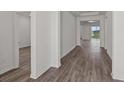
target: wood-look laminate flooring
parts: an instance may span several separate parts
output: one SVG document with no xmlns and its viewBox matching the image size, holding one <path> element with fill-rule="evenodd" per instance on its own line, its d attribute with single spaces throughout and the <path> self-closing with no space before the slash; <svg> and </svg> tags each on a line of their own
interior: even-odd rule
<svg viewBox="0 0 124 93">
<path fill-rule="evenodd" d="M 111 76 L 112 64 L 111 60 L 108 56 L 106 52 L 103 48 L 100 48 L 100 41 L 94 39 L 90 41 L 81 41 L 81 47 L 78 46 L 74 49 L 67 55 L 61 60 L 61 67 L 59 68 L 51 68 L 37 79 L 36 80 L 32 79 L 29 78 L 30 72 L 30 48 L 27 48 L 20 50 L 20 68 L 16 70 L 14 70 L 4 74 L 5 75 L 0 76 L 0 80 L 3 81 L 13 81 L 18 82 L 22 81 L 33 82 L 112 82 L 113 80 Z"/>
<path fill-rule="evenodd" d="M 12 70 L 0 76 L 0 81 L 7 82 L 21 81 L 19 82 L 27 81 L 29 79 L 30 75 L 30 64 L 31 62 L 30 61 L 31 57 L 30 59 L 31 56 L 30 47 L 26 47 L 24 48 L 20 48 L 19 51 L 19 64 L 20 62 L 19 67 L 20 68 Z"/>
</svg>

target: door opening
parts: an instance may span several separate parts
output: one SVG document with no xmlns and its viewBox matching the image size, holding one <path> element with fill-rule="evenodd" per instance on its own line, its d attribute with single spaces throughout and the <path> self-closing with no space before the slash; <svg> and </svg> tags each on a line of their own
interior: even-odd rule
<svg viewBox="0 0 124 93">
<path fill-rule="evenodd" d="M 96 21 L 92 23 L 91 26 L 91 40 L 93 43 L 97 43 L 95 44 L 100 47 L 100 26 L 99 21 Z"/>
<path fill-rule="evenodd" d="M 19 56 L 18 59 L 19 60 L 18 63 L 18 68 L 20 69 L 17 69 L 17 71 L 19 75 L 26 74 L 26 75 L 25 79 L 26 78 L 28 77 L 29 79 L 31 72 L 31 18 L 30 13 L 32 12 L 26 11 L 18 11 L 20 12 L 16 12 L 16 22 L 15 20 L 16 28 L 15 30 L 16 34 L 15 32 L 16 38 L 14 39 L 16 39 L 18 55 Z"/>
<path fill-rule="evenodd" d="M 96 46 L 100 47 L 100 21 L 96 20 L 91 20 L 89 21 L 80 21 L 80 34 L 81 44 L 83 41 L 87 41 L 91 42 L 92 46 L 94 44 Z"/>
</svg>

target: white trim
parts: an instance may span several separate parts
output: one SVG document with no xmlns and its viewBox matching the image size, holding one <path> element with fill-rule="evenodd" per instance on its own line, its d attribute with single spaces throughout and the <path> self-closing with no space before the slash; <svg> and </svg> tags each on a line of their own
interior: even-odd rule
<svg viewBox="0 0 124 93">
<path fill-rule="evenodd" d="M 36 55 L 36 50 L 37 52 L 36 43 L 36 12 L 32 11 L 34 12 L 31 12 L 31 73 L 30 77 L 36 79 L 37 78 L 36 71 L 36 63 L 37 62 L 36 58 L 37 60 Z"/>
<path fill-rule="evenodd" d="M 31 74 L 30 77 L 30 78 L 35 79 L 36 79 L 42 75 L 40 72 L 38 75 Z"/>
<path fill-rule="evenodd" d="M 124 78 L 120 78 L 122 77 L 112 75 L 112 78 L 115 80 L 124 81 Z"/>
<path fill-rule="evenodd" d="M 30 78 L 35 79 L 37 79 L 37 76 L 35 74 L 31 74 L 30 77 Z"/>
<path fill-rule="evenodd" d="M 17 15 L 15 11 L 14 13 L 14 47 L 15 51 L 14 56 L 15 54 L 14 58 L 15 56 L 14 60 L 15 58 L 14 67 L 14 68 L 18 68 L 19 66 L 19 51 L 18 38 L 17 25 Z"/>
<path fill-rule="evenodd" d="M 61 39 L 60 34 L 61 26 L 60 28 L 61 24 L 61 15 L 59 10 L 58 15 L 58 66 L 56 66 L 57 68 L 61 66 L 61 56 L 60 52 L 61 48 L 60 50 L 61 45 L 61 41 L 60 43 L 61 40 L 60 37 Z"/>
<path fill-rule="evenodd" d="M 35 74 L 31 74 L 30 77 L 30 78 L 37 79 L 38 78 L 47 71 L 50 67 L 47 68 L 42 70 L 39 70 L 41 71 Z"/>
<path fill-rule="evenodd" d="M 31 73 L 30 78 L 36 79 L 40 77 L 44 72 L 41 71 L 41 72 L 34 74 L 32 74 Z"/>
<path fill-rule="evenodd" d="M 70 52 L 77 46 L 75 44 L 73 47 L 68 50 L 68 51 L 63 54 L 61 58 L 63 58 L 65 56 Z"/>
<path fill-rule="evenodd" d="M 114 26 L 113 22 L 114 20 L 113 15 L 113 11 L 111 16 L 112 18 L 112 76 L 114 72 L 114 64 L 113 63 L 115 59 L 113 58 L 115 58 L 114 55 L 114 51 L 115 47 L 114 44 L 115 38 L 114 37 L 115 33 L 113 29 L 114 29 L 113 26 Z M 114 76 L 111 77 L 116 78 Z"/>
<path fill-rule="evenodd" d="M 81 45 L 80 40 L 80 18 L 78 16 L 76 19 L 76 30 L 77 28 L 76 35 L 76 43 L 79 47 Z"/>
<path fill-rule="evenodd" d="M 56 11 L 57 12 L 51 12 L 51 66 L 54 67 L 58 67 L 56 68 L 60 67 L 61 63 L 60 65 L 60 12 Z"/>
<path fill-rule="evenodd" d="M 0 70 L 0 75 L 1 75 L 11 70 L 16 69 L 15 65 L 14 67 L 12 66 L 8 68 L 4 68 Z M 18 68 L 18 67 L 17 66 L 17 68 Z"/>
<path fill-rule="evenodd" d="M 57 19 L 58 19 L 58 22 L 57 23 L 58 23 L 58 27 L 57 30 L 58 30 L 57 37 L 56 39 L 57 39 L 57 47 L 58 47 L 57 55 L 58 55 L 56 58 L 58 59 L 56 60 L 57 61 L 57 65 L 53 67 L 59 68 L 61 66 L 61 58 L 60 58 L 60 25 L 61 25 L 60 22 L 61 21 L 61 17 L 60 17 L 60 11 L 57 12 L 57 15 L 58 16 Z M 58 39 L 57 39 L 58 38 Z"/>
</svg>

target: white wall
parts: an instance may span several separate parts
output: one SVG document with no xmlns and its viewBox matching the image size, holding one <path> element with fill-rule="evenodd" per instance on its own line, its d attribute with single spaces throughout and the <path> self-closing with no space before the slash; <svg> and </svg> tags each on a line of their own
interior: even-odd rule
<svg viewBox="0 0 124 93">
<path fill-rule="evenodd" d="M 60 12 L 56 11 L 52 12 L 51 13 L 51 66 L 53 67 L 57 67 L 57 68 L 61 65 L 60 62 Z"/>
<path fill-rule="evenodd" d="M 18 40 L 19 38 L 18 44 L 19 42 L 19 46 L 20 48 L 30 46 L 31 41 L 30 38 L 31 34 L 30 33 L 30 17 L 28 11 L 26 15 L 25 11 L 24 14 L 22 11 L 21 13 L 17 13 L 17 24 L 18 28 L 17 26 L 18 36 L 19 37 Z"/>
<path fill-rule="evenodd" d="M 105 47 L 107 50 L 107 52 L 112 59 L 112 12 L 107 12 L 105 16 Z"/>
<path fill-rule="evenodd" d="M 71 51 L 76 45 L 76 19 L 70 12 L 66 11 L 67 12 L 61 12 L 61 37 L 60 35 L 61 39 L 61 57 L 65 56 L 69 51 L 70 53 L 70 49 Z"/>
<path fill-rule="evenodd" d="M 83 40 L 90 40 L 91 38 L 91 24 L 90 23 L 86 23 L 82 25 L 83 27 L 84 28 L 80 30 L 82 30 L 81 34 L 83 35 L 81 35 Z"/>
<path fill-rule="evenodd" d="M 37 78 L 42 74 L 49 68 L 51 63 L 50 62 L 50 46 L 51 48 L 50 43 L 50 32 L 51 34 L 50 29 L 51 28 L 50 25 L 51 23 L 50 22 L 51 18 L 50 20 L 50 12 L 42 12 L 38 11 L 40 12 L 33 12 L 36 13 L 35 16 L 36 20 L 35 18 L 36 23 L 35 21 L 36 24 L 34 24 L 35 26 L 35 28 L 33 31 L 34 32 L 35 29 L 35 36 L 36 35 L 35 37 L 36 41 L 35 40 L 36 44 L 35 42 L 36 45 L 32 45 L 32 47 L 35 47 L 36 51 L 35 49 L 36 54 L 35 52 L 36 55 L 35 56 L 36 58 L 35 63 L 30 63 L 35 67 L 31 68 L 34 69 L 31 71 L 35 70 L 35 71 L 31 73 L 31 77 L 33 78 Z"/>
<path fill-rule="evenodd" d="M 104 15 L 100 15 L 100 47 L 104 47 L 105 49 L 105 19 Z"/>
<path fill-rule="evenodd" d="M 37 12 L 37 21 L 36 19 L 37 23 L 37 67 L 36 69 L 38 73 L 37 72 L 37 76 L 38 76 L 45 71 L 50 67 L 50 46 L 51 48 L 50 43 L 50 32 L 51 34 L 50 29 L 51 29 L 50 24 L 50 19 L 51 21 L 50 16 L 50 12 Z"/>
<path fill-rule="evenodd" d="M 14 65 L 15 59 L 15 55 L 14 40 L 14 12 L 0 12 L 0 74 L 5 73 L 5 72 L 10 70 L 14 68 L 15 68 Z"/>
<path fill-rule="evenodd" d="M 83 25 L 80 24 L 80 37 L 82 40 L 83 34 Z"/>
<path fill-rule="evenodd" d="M 124 80 L 124 42 L 123 44 L 124 38 L 124 19 L 123 21 L 124 17 L 124 12 L 123 12 L 117 11 L 119 12 L 113 12 L 113 21 L 112 19 L 113 27 L 113 56 L 112 54 L 113 58 L 112 58 L 113 60 L 112 65 L 113 63 L 112 67 L 112 71 L 113 77 L 115 79 Z"/>
<path fill-rule="evenodd" d="M 57 11 L 51 12 L 46 11 L 42 12 L 38 11 L 40 12 L 32 12 L 31 15 L 31 37 L 32 35 L 31 46 L 32 46 L 31 49 L 32 52 L 31 57 L 31 78 L 37 79 L 35 78 L 37 78 L 51 67 L 53 66 L 54 67 L 59 67 L 60 65 L 59 60 L 60 62 L 59 53 L 60 55 L 59 48 L 59 13 Z"/>
<path fill-rule="evenodd" d="M 80 22 L 80 18 L 78 17 L 76 17 L 76 45 L 80 46 L 81 45 L 80 41 L 81 31 Z"/>
</svg>

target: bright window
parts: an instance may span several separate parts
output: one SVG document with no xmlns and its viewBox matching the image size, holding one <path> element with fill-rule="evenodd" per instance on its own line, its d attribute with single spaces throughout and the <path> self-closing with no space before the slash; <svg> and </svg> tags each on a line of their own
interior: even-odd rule
<svg viewBox="0 0 124 93">
<path fill-rule="evenodd" d="M 100 26 L 92 26 L 91 29 L 91 31 L 100 31 Z"/>
</svg>

